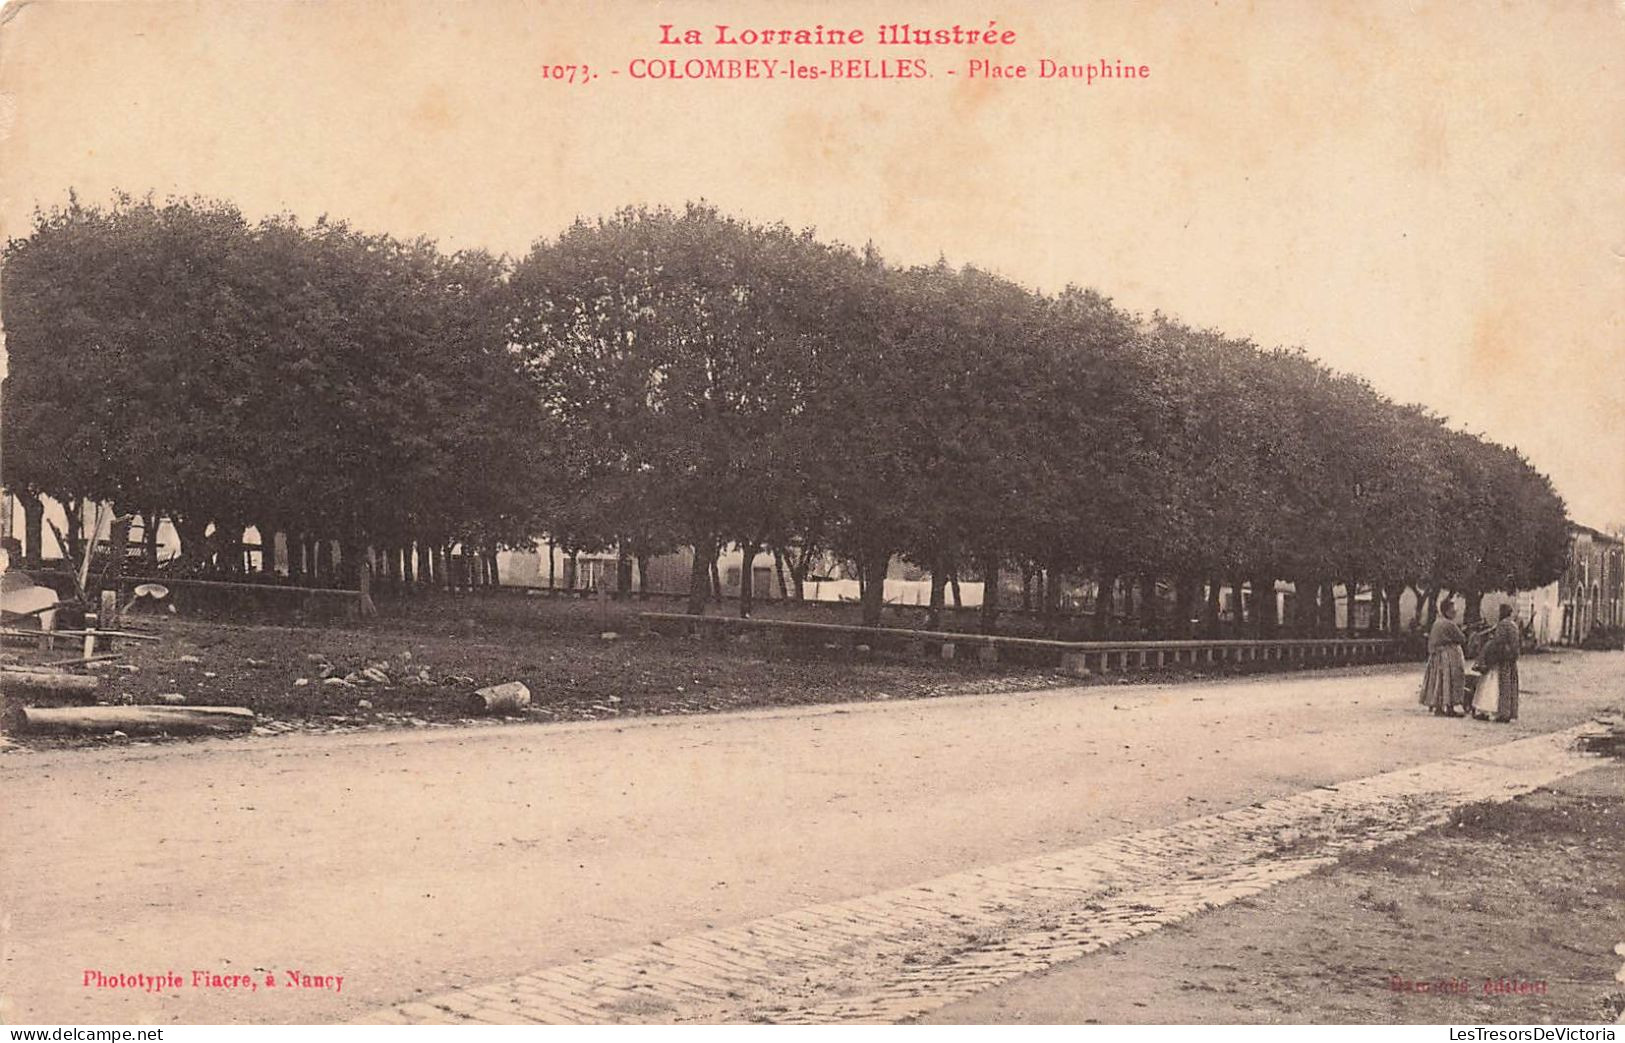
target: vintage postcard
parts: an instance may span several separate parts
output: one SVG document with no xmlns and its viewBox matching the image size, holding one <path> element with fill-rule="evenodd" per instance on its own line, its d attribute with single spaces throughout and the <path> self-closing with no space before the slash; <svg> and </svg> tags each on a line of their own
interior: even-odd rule
<svg viewBox="0 0 1625 1043">
<path fill-rule="evenodd" d="M 0 1022 L 68 1031 L 274 1025 L 1048 1025 L 1573 1025 L 1573 1039 L 1613 1039 L 1625 1010 L 1625 137 L 1625 7 L 1616 1 L 1224 0 L 701 2 L 514 0 L 11 0 L 0 13 Z"/>
</svg>

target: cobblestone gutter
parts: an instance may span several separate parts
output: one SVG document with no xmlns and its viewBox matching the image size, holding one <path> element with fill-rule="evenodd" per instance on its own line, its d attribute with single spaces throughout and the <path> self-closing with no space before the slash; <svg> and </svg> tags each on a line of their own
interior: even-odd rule
<svg viewBox="0 0 1625 1043">
<path fill-rule="evenodd" d="M 1067 962 L 1331 865 L 1341 854 L 1391 844 L 1439 823 L 1457 806 L 1483 800 L 1507 800 L 1579 771 L 1596 761 L 1574 747 L 1581 736 L 1598 730 L 1590 724 L 1395 771 L 1021 861 L 946 876 L 897 890 L 794 910 L 728 928 L 704 931 L 375 1011 L 363 1023 L 551 1023 L 732 1022 L 811 1023 L 904 1021 L 1001 983 Z"/>
</svg>

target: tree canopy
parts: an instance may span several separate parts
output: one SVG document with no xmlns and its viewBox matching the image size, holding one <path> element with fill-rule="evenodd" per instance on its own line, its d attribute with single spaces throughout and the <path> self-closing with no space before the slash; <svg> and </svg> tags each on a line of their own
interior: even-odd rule
<svg viewBox="0 0 1625 1043">
<path fill-rule="evenodd" d="M 877 621 L 887 564 L 902 555 L 941 579 L 975 573 L 995 587 L 1001 569 L 1090 580 L 1107 598 L 1118 581 L 1172 582 L 1186 618 L 1197 589 L 1290 580 L 1316 612 L 1330 586 L 1479 592 L 1540 586 L 1562 571 L 1568 524 L 1562 499 L 1524 457 L 1322 365 L 1300 350 L 1270 349 L 1158 315 L 1132 316 L 1092 289 L 1039 293 L 977 267 L 905 266 L 780 225 L 756 225 L 700 203 L 579 221 L 517 262 L 282 216 L 253 223 L 222 201 L 121 199 L 106 208 L 71 202 L 37 217 L 31 233 L 6 245 L 2 301 L 10 355 L 0 459 L 8 488 L 173 517 L 184 541 L 246 525 L 359 547 L 518 546 L 543 533 L 570 550 L 617 549 L 637 557 L 693 547 L 695 610 L 719 547 L 782 553 L 828 550 L 855 562 L 865 579 L 865 618 Z"/>
</svg>

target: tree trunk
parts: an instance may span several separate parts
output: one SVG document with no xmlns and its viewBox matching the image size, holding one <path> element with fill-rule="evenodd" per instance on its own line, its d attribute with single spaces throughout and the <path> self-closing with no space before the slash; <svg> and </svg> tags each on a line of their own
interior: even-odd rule
<svg viewBox="0 0 1625 1043">
<path fill-rule="evenodd" d="M 176 516 L 173 520 L 180 546 L 180 556 L 183 562 L 196 568 L 204 563 L 206 523 L 188 517 Z"/>
<path fill-rule="evenodd" d="M 1154 576 L 1146 574 L 1138 578 L 1141 589 L 1140 601 L 1145 628 L 1154 636 L 1158 634 L 1161 621 L 1160 605 L 1158 603 L 1156 580 Z"/>
<path fill-rule="evenodd" d="M 980 627 L 983 634 L 992 634 L 996 632 L 999 612 L 1001 568 L 1000 557 L 994 553 L 982 553 L 980 560 L 980 568 L 983 579 L 983 598 L 980 613 Z"/>
<path fill-rule="evenodd" d="M 957 610 L 963 608 L 963 603 L 959 573 L 957 565 L 950 574 L 949 582 L 952 593 L 954 606 Z"/>
<path fill-rule="evenodd" d="M 739 604 L 739 618 L 749 618 L 754 606 L 754 561 L 760 550 L 759 544 L 753 540 L 741 545 L 741 562 Z"/>
<path fill-rule="evenodd" d="M 616 600 L 627 600 L 632 593 L 633 577 L 633 560 L 630 550 L 624 543 L 617 544 L 616 571 Z"/>
<path fill-rule="evenodd" d="M 1303 637 L 1310 636 L 1314 628 L 1318 613 L 1317 600 L 1318 596 L 1316 584 L 1302 577 L 1294 579 L 1295 603 L 1293 618 L 1294 636 Z"/>
<path fill-rule="evenodd" d="M 44 503 L 38 495 L 25 493 L 18 496 L 23 506 L 24 516 L 24 560 L 31 567 L 39 567 L 43 560 L 43 529 Z"/>
<path fill-rule="evenodd" d="M 260 573 L 273 576 L 276 572 L 276 533 L 273 523 L 263 520 L 255 525 L 259 535 L 261 552 Z"/>
<path fill-rule="evenodd" d="M 158 530 L 161 523 L 161 515 L 155 510 L 143 514 L 143 559 L 145 567 L 149 570 L 155 570 L 158 565 Z"/>
<path fill-rule="evenodd" d="M 1187 573 L 1181 573 L 1175 579 L 1175 594 L 1177 622 L 1174 632 L 1175 638 L 1188 639 L 1194 635 L 1193 620 L 1200 591 L 1200 581 L 1198 577 Z"/>
<path fill-rule="evenodd" d="M 83 537 L 83 502 L 81 498 L 76 497 L 69 500 L 65 506 L 65 539 L 68 546 L 61 549 L 71 569 L 76 569 L 81 557 Z"/>
<path fill-rule="evenodd" d="M 773 552 L 775 572 L 779 587 L 781 600 L 789 600 L 790 594 L 783 552 L 781 548 L 775 548 Z"/>
<path fill-rule="evenodd" d="M 815 552 L 811 546 L 802 546 L 792 560 L 790 571 L 795 600 L 800 603 L 805 601 L 805 586 L 807 578 L 813 563 Z"/>
<path fill-rule="evenodd" d="M 691 566 L 690 586 L 686 610 L 689 615 L 703 615 L 706 601 L 710 598 L 711 570 L 714 554 L 711 541 L 707 538 L 694 544 Z"/>
<path fill-rule="evenodd" d="M 358 589 L 361 573 L 361 568 L 365 562 L 365 550 L 359 538 L 353 534 L 347 534 L 340 538 L 338 550 L 337 573 L 335 577 L 335 585 L 347 589 Z"/>
<path fill-rule="evenodd" d="M 889 552 L 867 554 L 861 566 L 865 575 L 865 582 L 862 598 L 862 625 L 870 627 L 881 626 L 885 601 L 884 584 L 891 556 Z"/>
<path fill-rule="evenodd" d="M 637 570 L 637 592 L 640 598 L 646 597 L 649 592 L 648 583 L 648 571 L 650 556 L 647 552 L 640 552 L 635 555 Z"/>
<path fill-rule="evenodd" d="M 359 593 L 358 604 L 361 618 L 369 618 L 376 616 L 377 610 L 371 595 L 373 578 L 375 571 L 370 555 L 366 555 L 364 560 L 358 558 L 355 569 L 356 587 Z"/>
<path fill-rule="evenodd" d="M 494 588 L 500 586 L 501 580 L 498 552 L 494 547 L 486 551 L 488 566 L 488 573 L 490 585 Z"/>
<path fill-rule="evenodd" d="M 1255 576 L 1251 581 L 1256 622 L 1255 634 L 1260 640 L 1275 637 L 1278 629 L 1277 603 L 1274 578 L 1267 576 Z"/>
<path fill-rule="evenodd" d="M 122 576 L 127 552 L 129 532 L 132 520 L 129 516 L 121 517 L 116 516 L 110 529 L 110 551 L 107 575 L 114 579 L 113 590 L 117 588 L 116 579 Z"/>
<path fill-rule="evenodd" d="M 556 563 L 558 550 L 556 542 L 550 538 L 548 542 L 548 549 L 549 553 L 548 562 L 548 588 L 551 590 L 556 588 Z"/>
<path fill-rule="evenodd" d="M 1207 581 L 1207 593 L 1204 617 L 1204 625 L 1205 637 L 1209 639 L 1217 639 L 1220 635 L 1220 589 L 1223 581 L 1216 577 L 1209 577 Z"/>
<path fill-rule="evenodd" d="M 1239 576 L 1233 576 L 1230 581 L 1233 606 L 1233 614 L 1231 636 L 1238 639 L 1243 636 L 1245 629 L 1246 616 L 1243 583 Z"/>
<path fill-rule="evenodd" d="M 1095 637 L 1104 638 L 1110 634 L 1115 610 L 1116 580 L 1115 574 L 1101 571 L 1097 579 L 1097 591 L 1095 603 L 1094 625 Z"/>
<path fill-rule="evenodd" d="M 1463 616 L 1464 627 L 1472 627 L 1478 625 L 1482 619 L 1482 593 L 1477 590 L 1468 590 L 1463 592 L 1466 603 Z"/>
<path fill-rule="evenodd" d="M 724 590 L 719 569 L 719 562 L 722 548 L 718 546 L 712 554 L 709 564 L 709 569 L 713 599 L 719 606 L 724 600 Z"/>
<path fill-rule="evenodd" d="M 1033 574 L 1034 570 L 1029 567 L 1022 567 L 1022 612 L 1031 613 L 1033 609 Z"/>
<path fill-rule="evenodd" d="M 1390 633 L 1397 638 L 1401 633 L 1401 602 L 1403 591 L 1402 586 L 1396 585 L 1387 589 L 1387 595 L 1389 599 L 1388 624 Z"/>
<path fill-rule="evenodd" d="M 288 530 L 285 535 L 289 581 L 293 584 L 298 585 L 304 581 L 305 569 L 304 558 L 304 546 L 305 542 L 303 533 L 296 530 Z"/>
<path fill-rule="evenodd" d="M 933 564 L 927 625 L 928 629 L 940 629 L 942 613 L 945 603 L 947 580 L 944 557 L 939 554 Z"/>
<path fill-rule="evenodd" d="M 1059 567 L 1052 567 L 1045 570 L 1045 606 L 1046 614 L 1053 620 L 1059 620 L 1062 613 L 1062 600 L 1066 585 L 1066 571 Z"/>
</svg>

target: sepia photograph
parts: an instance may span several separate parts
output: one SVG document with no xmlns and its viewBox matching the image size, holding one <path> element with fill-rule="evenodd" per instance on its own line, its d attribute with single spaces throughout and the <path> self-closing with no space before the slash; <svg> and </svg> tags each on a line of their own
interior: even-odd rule
<svg viewBox="0 0 1625 1043">
<path fill-rule="evenodd" d="M 1149 1027 L 1406 1026 L 1424 1038 L 1613 1040 L 1625 1022 L 1625 17 L 1620 0 L 1019 0 L 951 5 L 921 0 L 11 0 L 0 9 L 0 1016 L 11 1040 L 241 1038 L 267 1026 L 321 1026 L 343 1039 L 480 1026 L 912 1026 L 940 1034 L 1042 1025 L 1139 1038 Z"/>
</svg>

